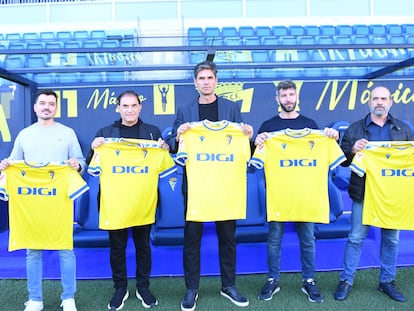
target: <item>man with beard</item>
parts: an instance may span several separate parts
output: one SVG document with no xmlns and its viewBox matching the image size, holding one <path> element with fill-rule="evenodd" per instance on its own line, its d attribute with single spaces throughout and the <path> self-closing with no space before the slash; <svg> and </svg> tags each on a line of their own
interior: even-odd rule
<svg viewBox="0 0 414 311">
<path fill-rule="evenodd" d="M 319 129 L 315 121 L 302 115 L 297 112 L 296 108 L 298 97 L 295 82 L 288 80 L 280 82 L 277 86 L 277 91 L 276 100 L 280 106 L 280 111 L 277 115 L 263 123 L 258 132 L 255 142 L 255 146 L 261 146 L 269 136 L 270 131 L 271 132 L 289 129 L 297 130 L 306 128 L 311 129 Z M 303 283 L 302 290 L 307 296 L 309 301 L 318 303 L 323 302 L 323 296 L 319 291 L 314 279 L 315 275 L 315 264 L 314 266 L 315 252 L 314 222 L 296 222 L 296 227 L 300 243 L 300 253 L 302 268 Z M 270 301 L 279 290 L 281 249 L 281 245 L 284 228 L 284 222 L 270 221 L 269 228 L 267 245 L 268 255 L 268 266 L 269 270 L 267 282 L 262 288 L 258 295 L 259 300 Z M 339 136 L 338 132 L 334 129 L 330 128 L 325 128 L 323 133 L 327 136 L 337 140 Z M 293 186 L 291 191 L 296 191 Z"/>
<path fill-rule="evenodd" d="M 347 159 L 342 165 L 349 166 L 354 158 L 354 155 L 364 149 L 367 144 L 372 141 L 412 141 L 414 138 L 410 129 L 403 121 L 393 118 L 389 113 L 392 103 L 390 91 L 386 87 L 380 86 L 372 89 L 368 104 L 371 112 L 364 118 L 350 125 L 346 131 L 342 140 L 341 147 Z M 340 281 L 334 294 L 334 298 L 341 301 L 347 298 L 352 288 L 354 275 L 360 259 L 363 243 L 368 233 L 370 226 L 362 224 L 363 205 L 365 190 L 365 174 L 362 178 L 352 171 L 348 192 L 353 201 L 352 208 L 352 225 L 345 248 L 344 257 L 344 269 L 340 275 Z M 403 294 L 398 291 L 394 282 L 396 274 L 396 262 L 398 254 L 399 238 L 399 230 L 387 229 L 381 229 L 380 269 L 378 290 L 387 294 L 390 298 L 403 303 L 406 300 Z"/>
</svg>

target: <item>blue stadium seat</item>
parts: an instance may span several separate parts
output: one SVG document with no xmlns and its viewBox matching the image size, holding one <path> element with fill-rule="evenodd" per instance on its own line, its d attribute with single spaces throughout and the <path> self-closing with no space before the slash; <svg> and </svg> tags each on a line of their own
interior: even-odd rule
<svg viewBox="0 0 414 311">
<path fill-rule="evenodd" d="M 284 45 L 294 45 L 297 43 L 297 39 L 296 36 L 283 36 L 279 37 L 279 44 Z"/>
<path fill-rule="evenodd" d="M 206 58 L 206 53 L 202 51 L 190 51 L 189 54 L 189 60 L 190 64 L 197 64 L 205 60 Z"/>
<path fill-rule="evenodd" d="M 136 42 L 135 40 L 125 39 L 124 39 L 120 41 L 120 47 L 131 47 L 135 46 L 135 42 Z"/>
<path fill-rule="evenodd" d="M 238 46 L 242 45 L 242 40 L 241 38 L 237 36 L 233 37 L 227 36 L 229 37 L 224 37 L 224 45 L 229 46 Z"/>
<path fill-rule="evenodd" d="M 251 26 L 240 26 L 238 29 L 238 35 L 243 38 L 244 37 L 248 37 L 255 36 L 255 29 Z"/>
<path fill-rule="evenodd" d="M 111 82 L 119 82 L 126 81 L 127 79 L 124 72 L 116 72 L 108 71 L 106 74 L 106 81 Z"/>
<path fill-rule="evenodd" d="M 47 59 L 46 55 L 36 54 L 29 54 L 27 57 L 27 67 L 30 68 L 41 68 L 46 67 Z"/>
<path fill-rule="evenodd" d="M 26 62 L 25 55 L 21 54 L 10 54 L 12 55 L 7 55 L 5 59 L 3 64 L 6 69 L 15 69 L 24 68 Z"/>
<path fill-rule="evenodd" d="M 39 40 L 38 33 L 34 32 L 29 32 L 27 33 L 23 33 L 22 40 L 23 38 L 23 41 L 27 42 L 31 41 L 35 41 Z"/>
<path fill-rule="evenodd" d="M 235 72 L 235 77 L 238 78 L 255 78 L 255 70 L 253 69 L 236 69 Z"/>
<path fill-rule="evenodd" d="M 84 40 L 82 43 L 82 47 L 85 48 L 100 48 L 101 46 L 101 42 L 98 40 Z"/>
<path fill-rule="evenodd" d="M 332 173 L 332 179 L 335 185 L 341 190 L 347 190 L 349 185 L 350 178 L 351 172 L 349 167 L 338 166 Z M 339 132 L 339 138 L 338 143 L 340 144 L 342 141 L 344 134 L 346 130 L 349 126 L 351 122 L 340 120 L 342 121 L 337 121 L 330 126 L 335 129 Z"/>
<path fill-rule="evenodd" d="M 280 70 L 276 68 L 273 68 L 269 69 L 258 69 L 256 73 L 257 76 L 261 78 L 269 78 L 273 79 L 274 78 L 278 78 L 280 75 Z"/>
<path fill-rule="evenodd" d="M 22 37 L 20 33 L 10 33 L 6 34 L 6 35 L 5 39 L 9 41 L 22 41 Z"/>
<path fill-rule="evenodd" d="M 309 54 L 308 50 L 298 50 L 296 51 L 292 51 L 291 56 L 291 61 L 293 61 L 306 62 L 310 60 Z"/>
<path fill-rule="evenodd" d="M 77 54 L 76 57 L 76 63 L 72 65 L 74 65 L 80 67 L 86 67 L 91 65 L 91 61 L 87 54 Z"/>
<path fill-rule="evenodd" d="M 87 73 L 83 73 L 81 76 L 81 81 L 87 83 L 95 83 L 104 82 L 105 80 L 105 72 L 89 72 Z"/>
<path fill-rule="evenodd" d="M 185 223 L 184 206 L 184 201 L 182 193 L 183 172 L 183 168 L 178 166 L 176 172 L 166 177 L 159 180 L 158 189 L 159 197 L 155 223 L 152 227 L 151 236 L 151 241 L 153 245 L 182 245 L 184 237 L 184 227 Z"/>
<path fill-rule="evenodd" d="M 33 78 L 37 83 L 44 84 L 52 84 L 56 83 L 56 74 L 54 73 L 37 73 L 39 74 L 34 74 Z"/>
<path fill-rule="evenodd" d="M 324 76 L 325 72 L 322 68 L 305 68 L 304 72 L 304 76 L 307 77 L 318 77 L 320 78 Z"/>
<path fill-rule="evenodd" d="M 56 32 L 48 31 L 43 31 L 45 32 L 40 32 L 39 36 L 40 40 L 45 41 L 52 41 L 56 40 L 55 33 Z"/>
<path fill-rule="evenodd" d="M 265 36 L 267 37 L 262 37 L 262 44 L 265 45 L 277 45 L 279 44 L 279 40 L 278 37 L 274 36 Z"/>
<path fill-rule="evenodd" d="M 256 26 L 255 28 L 256 34 L 258 37 L 271 36 L 273 34 L 271 28 L 268 26 Z"/>
<path fill-rule="evenodd" d="M 350 35 L 338 35 L 334 37 L 335 43 L 338 44 L 352 44 L 352 36 Z"/>
<path fill-rule="evenodd" d="M 211 37 L 221 37 L 221 32 L 219 28 L 217 27 L 206 27 L 204 31 L 204 34 L 206 38 Z"/>
<path fill-rule="evenodd" d="M 76 30 L 78 31 L 73 31 L 73 39 L 82 41 L 83 40 L 88 40 L 90 37 L 89 32 L 86 30 Z"/>
<path fill-rule="evenodd" d="M 109 239 L 107 231 L 99 229 L 98 193 L 99 185 L 99 178 L 97 177 L 88 176 L 88 174 L 84 174 L 84 178 L 87 182 L 90 188 L 88 192 L 85 193 L 75 201 L 75 218 L 76 224 L 74 228 L 74 247 L 109 247 Z"/>
<path fill-rule="evenodd" d="M 224 45 L 224 41 L 223 38 L 219 37 L 207 37 L 206 40 L 206 45 L 209 46 L 222 46 Z"/>
<path fill-rule="evenodd" d="M 200 27 L 189 27 L 187 31 L 187 35 L 189 38 L 196 37 L 203 37 L 204 35 L 203 29 Z"/>
<path fill-rule="evenodd" d="M 251 53 L 252 62 L 257 63 L 265 63 L 269 62 L 269 52 L 266 50 L 252 50 Z"/>
<path fill-rule="evenodd" d="M 107 38 L 107 34 L 105 30 L 94 30 L 90 31 L 88 39 L 97 40 L 106 40 Z"/>
<path fill-rule="evenodd" d="M 203 46 L 205 45 L 205 41 L 204 37 L 192 37 L 188 39 L 188 42 L 189 46 Z"/>
<path fill-rule="evenodd" d="M 221 79 L 233 79 L 234 77 L 234 70 L 226 69 L 224 70 L 219 70 L 217 74 L 218 78 Z"/>
<path fill-rule="evenodd" d="M 406 36 L 406 40 L 407 44 L 414 44 L 414 34 L 412 35 L 408 35 Z"/>
<path fill-rule="evenodd" d="M 82 46 L 81 47 L 81 43 L 80 41 L 68 40 L 63 42 L 63 47 L 66 48 L 81 48 Z"/>
<path fill-rule="evenodd" d="M 21 49 L 25 49 L 27 48 L 27 44 L 28 43 L 24 42 L 11 41 L 8 46 L 9 49 L 14 50 Z"/>
<path fill-rule="evenodd" d="M 318 40 L 318 44 L 334 44 L 334 36 L 326 35 L 323 35 L 319 36 L 317 40 Z"/>
<path fill-rule="evenodd" d="M 370 30 L 370 34 L 373 35 L 386 35 L 386 26 L 384 25 L 377 24 L 373 24 L 369 26 Z"/>
<path fill-rule="evenodd" d="M 321 36 L 334 36 L 336 33 L 336 27 L 332 25 L 321 25 L 320 28 L 320 32 Z"/>
<path fill-rule="evenodd" d="M 369 36 L 361 35 L 355 35 L 357 36 L 353 36 L 353 43 L 356 44 L 370 44 L 370 40 Z"/>
<path fill-rule="evenodd" d="M 316 43 L 315 38 L 316 37 L 311 35 L 307 35 L 305 36 L 298 36 L 296 41 L 297 41 L 298 44 L 303 45 L 311 45 Z"/>
<path fill-rule="evenodd" d="M 68 41 L 73 40 L 72 32 L 70 31 L 57 31 L 56 34 L 56 39 L 59 41 Z"/>
<path fill-rule="evenodd" d="M 320 28 L 318 26 L 312 25 L 307 25 L 309 26 L 304 26 L 305 30 L 305 35 L 308 36 L 319 36 L 320 34 Z"/>
<path fill-rule="evenodd" d="M 403 24 L 402 27 L 403 34 L 410 35 L 414 35 L 414 24 Z"/>
<path fill-rule="evenodd" d="M 106 32 L 106 38 L 109 40 L 117 40 L 119 41 L 124 39 L 124 31 L 120 29 L 111 29 Z M 128 38 L 131 39 L 133 38 Z"/>
<path fill-rule="evenodd" d="M 261 44 L 261 40 L 259 36 L 252 36 L 250 37 L 244 37 L 243 40 L 243 44 L 246 45 L 259 45 Z"/>
<path fill-rule="evenodd" d="M 116 48 L 120 46 L 119 41 L 117 40 L 105 40 L 101 41 L 101 47 L 104 48 Z M 84 43 L 84 47 L 85 45 L 86 40 Z"/>
<path fill-rule="evenodd" d="M 353 31 L 354 31 L 352 26 L 350 25 L 337 25 L 336 28 L 336 34 L 341 35 L 346 35 L 348 36 L 353 35 Z"/>
<path fill-rule="evenodd" d="M 361 24 L 357 24 L 353 26 L 353 31 L 354 35 L 361 35 L 368 36 L 370 34 L 370 30 L 368 25 Z"/>
<path fill-rule="evenodd" d="M 406 43 L 406 37 L 403 35 L 391 35 L 388 37 L 388 41 L 390 44 L 401 45 Z"/>
<path fill-rule="evenodd" d="M 64 73 L 57 73 L 56 76 L 56 81 L 59 83 L 76 83 L 80 82 L 80 76 L 78 72 L 66 72 Z"/>
<path fill-rule="evenodd" d="M 272 26 L 272 35 L 275 36 L 285 36 L 289 35 L 288 28 L 284 26 Z"/>
<path fill-rule="evenodd" d="M 403 29 L 402 25 L 396 24 L 387 24 L 386 27 L 386 34 L 389 35 L 399 35 L 403 34 Z"/>
<path fill-rule="evenodd" d="M 138 40 L 138 35 L 135 29 L 124 29 L 123 33 L 123 37 L 122 40 Z"/>
<path fill-rule="evenodd" d="M 264 242 L 267 240 L 268 230 L 268 225 L 266 221 L 265 186 L 265 180 L 263 170 L 257 170 L 249 167 L 247 175 L 247 191 L 246 214 L 246 219 L 236 221 L 236 230 L 235 235 L 237 243 Z"/>
<path fill-rule="evenodd" d="M 28 42 L 27 45 L 27 49 L 44 49 L 45 47 L 45 46 L 44 42 L 38 41 L 36 42 Z"/>
<path fill-rule="evenodd" d="M 288 35 L 295 36 L 301 36 L 305 35 L 305 28 L 303 26 L 297 25 L 291 25 L 289 26 L 288 27 Z"/>
<path fill-rule="evenodd" d="M 388 39 L 386 35 L 374 35 L 370 36 L 370 42 L 373 44 L 386 44 L 388 43 Z"/>
<path fill-rule="evenodd" d="M 48 49 L 56 49 L 63 48 L 63 42 L 59 41 L 47 41 L 45 44 L 45 48 Z"/>
<path fill-rule="evenodd" d="M 226 27 L 222 27 L 221 32 L 223 38 L 228 37 L 233 37 L 238 36 L 238 32 L 236 28 L 237 27 L 229 26 L 224 26 Z"/>
</svg>

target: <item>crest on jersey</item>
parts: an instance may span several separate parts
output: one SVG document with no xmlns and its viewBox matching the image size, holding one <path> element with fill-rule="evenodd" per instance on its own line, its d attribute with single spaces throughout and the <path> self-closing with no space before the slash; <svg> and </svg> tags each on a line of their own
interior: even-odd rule
<svg viewBox="0 0 414 311">
<path fill-rule="evenodd" d="M 205 138 L 205 136 L 199 136 L 200 141 L 203 142 L 204 142 Z"/>
<path fill-rule="evenodd" d="M 313 150 L 315 143 L 312 139 L 310 142 L 309 140 L 309 146 L 311 150 Z"/>
<path fill-rule="evenodd" d="M 177 178 L 175 177 L 171 177 L 168 182 L 169 182 L 170 187 L 173 192 L 175 189 L 176 184 L 177 182 Z"/>
<path fill-rule="evenodd" d="M 55 172 L 52 170 L 48 172 L 51 179 L 53 179 L 55 175 Z"/>
<path fill-rule="evenodd" d="M 230 145 L 232 141 L 232 135 L 228 135 L 226 136 L 227 144 L 229 144 Z"/>
</svg>

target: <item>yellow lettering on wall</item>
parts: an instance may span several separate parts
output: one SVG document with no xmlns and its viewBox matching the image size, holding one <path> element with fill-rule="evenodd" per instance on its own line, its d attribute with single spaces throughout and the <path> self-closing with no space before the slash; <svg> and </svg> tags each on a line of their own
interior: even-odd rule
<svg viewBox="0 0 414 311">
<path fill-rule="evenodd" d="M 116 98 L 114 92 L 111 93 L 112 98 L 109 98 L 109 90 L 107 87 L 102 93 L 102 95 L 99 94 L 99 89 L 95 89 L 95 90 L 92 94 L 87 104 L 87 109 L 88 109 L 92 106 L 93 109 L 97 109 L 99 106 L 102 101 L 103 103 L 103 108 L 106 109 L 109 104 L 113 105 L 114 103 L 116 106 Z"/>
<path fill-rule="evenodd" d="M 404 84 L 404 83 L 400 82 L 397 88 L 392 95 L 393 101 L 393 102 L 397 104 L 401 103 L 402 104 L 406 104 L 413 103 L 414 101 L 414 95 L 409 87 L 405 87 Z"/>
<path fill-rule="evenodd" d="M 77 117 L 78 115 L 78 111 L 77 106 L 78 108 L 77 97 L 77 91 L 75 90 L 64 90 L 62 96 L 63 99 L 64 97 L 67 101 L 67 116 L 70 117 Z"/>
<path fill-rule="evenodd" d="M 0 131 L 2 138 L 3 142 L 11 142 L 11 136 L 9 128 L 7 121 L 6 115 L 3 108 L 3 105 L 0 105 Z"/>
<path fill-rule="evenodd" d="M 348 99 L 348 110 L 354 110 L 355 108 L 357 91 L 358 85 L 358 81 L 354 80 L 347 80 L 344 85 L 340 90 L 339 87 L 339 80 L 330 80 L 326 82 L 326 83 L 323 89 L 316 106 L 316 110 L 320 109 L 330 89 L 329 103 L 328 107 L 330 111 L 335 109 L 338 104 L 344 96 L 345 93 L 348 89 L 350 87 Z M 339 88 L 339 93 L 337 92 Z"/>
</svg>

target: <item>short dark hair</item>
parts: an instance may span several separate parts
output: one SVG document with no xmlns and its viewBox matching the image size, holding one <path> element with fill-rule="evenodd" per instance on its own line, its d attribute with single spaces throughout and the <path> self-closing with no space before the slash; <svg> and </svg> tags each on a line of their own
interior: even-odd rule
<svg viewBox="0 0 414 311">
<path fill-rule="evenodd" d="M 283 89 L 284 90 L 290 89 L 292 88 L 296 90 L 296 85 L 293 81 L 289 80 L 284 80 L 280 82 L 279 82 L 276 88 L 277 92 L 278 95 L 279 93 L 279 91 Z"/>
<path fill-rule="evenodd" d="M 125 96 L 135 96 L 137 99 L 139 104 L 141 104 L 141 101 L 138 94 L 135 92 L 131 90 L 128 90 L 123 92 L 117 97 L 116 102 L 118 106 L 120 103 L 121 98 Z"/>
<path fill-rule="evenodd" d="M 55 98 L 57 102 L 58 97 L 57 93 L 54 91 L 50 89 L 39 89 L 36 94 L 36 101 L 35 99 L 36 103 L 40 95 L 46 95 L 50 96 L 51 95 L 55 97 Z"/>
<path fill-rule="evenodd" d="M 197 78 L 198 73 L 202 70 L 208 69 L 212 71 L 215 77 L 217 76 L 217 69 L 216 64 L 210 61 L 204 61 L 197 64 L 194 69 L 194 78 Z"/>
</svg>

